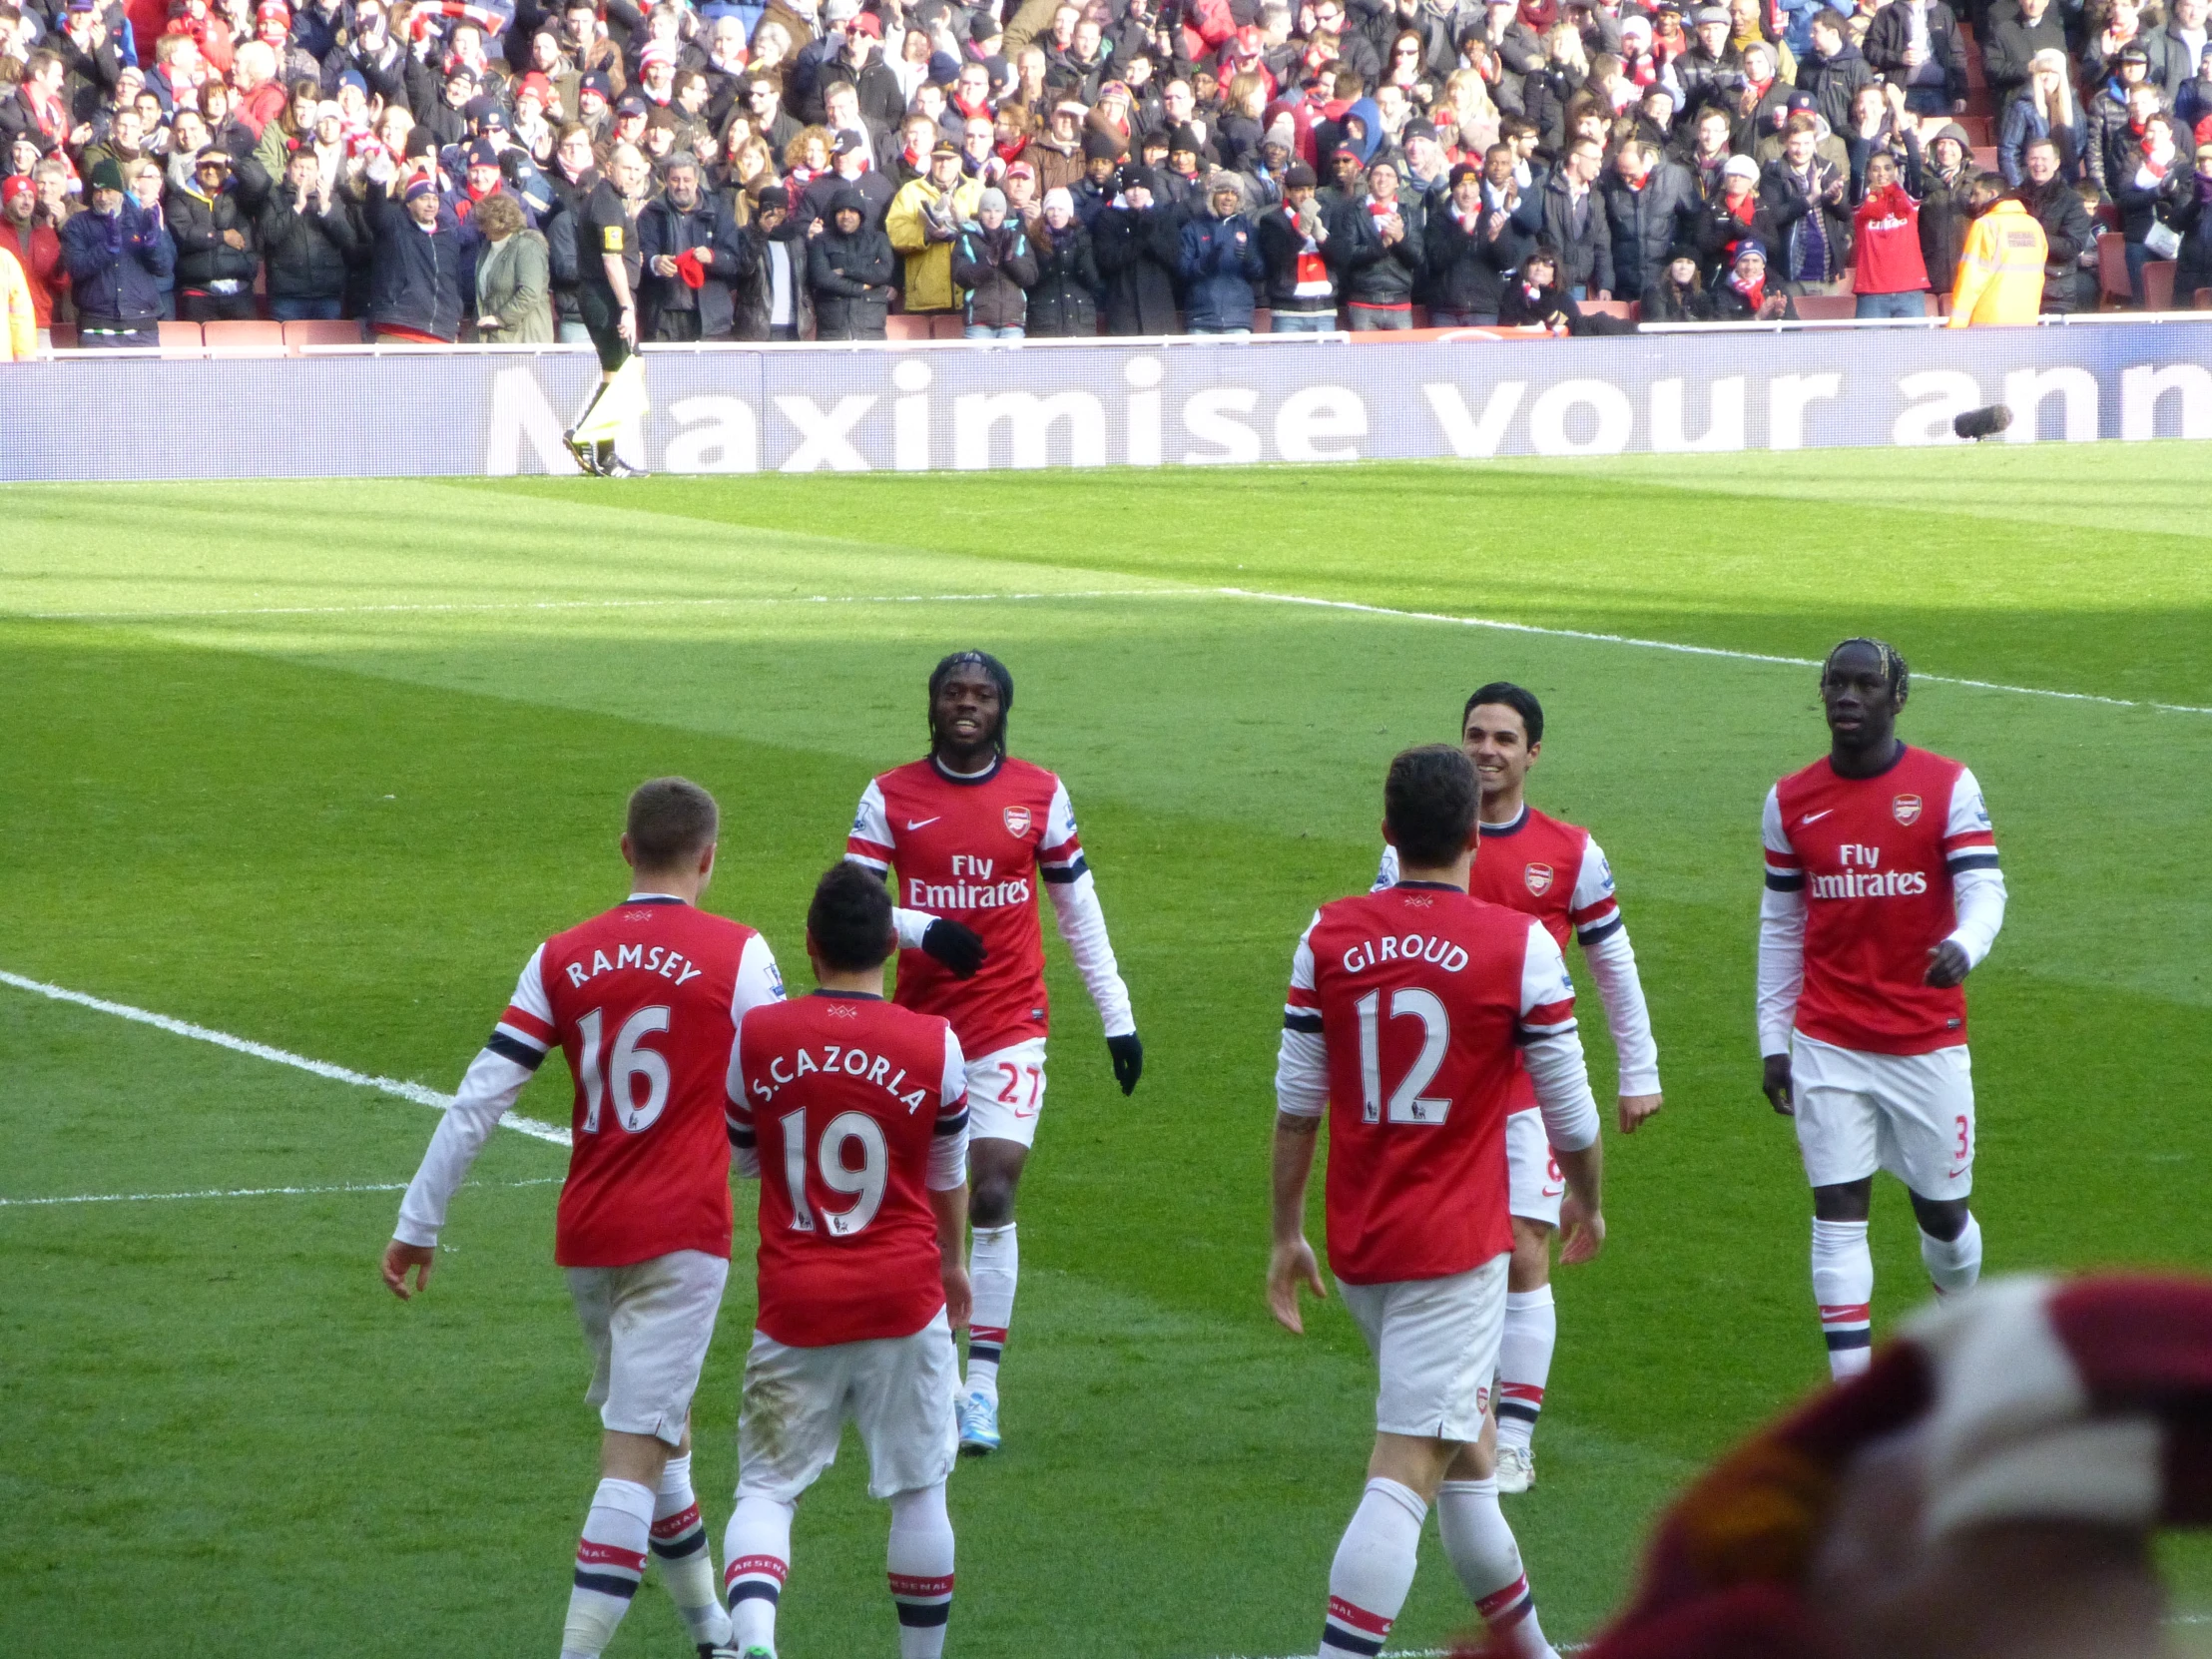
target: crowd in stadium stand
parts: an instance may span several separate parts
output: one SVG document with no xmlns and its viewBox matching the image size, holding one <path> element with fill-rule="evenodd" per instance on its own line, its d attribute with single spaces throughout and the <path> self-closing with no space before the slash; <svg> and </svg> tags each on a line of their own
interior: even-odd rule
<svg viewBox="0 0 2212 1659">
<path fill-rule="evenodd" d="M 321 323 L 323 339 L 578 341 L 607 259 L 628 262 L 642 341 L 1150 333 L 1532 324 L 1580 334 L 1643 321 L 1934 314 L 1977 216 L 2015 201 L 2047 239 L 2041 310 L 2188 306 L 2212 281 L 2212 0 L 1732 0 L 1726 5 L 1564 0 L 0 0 L 0 246 L 22 266 L 42 336 L 85 346 L 158 344 L 161 320 Z"/>
</svg>

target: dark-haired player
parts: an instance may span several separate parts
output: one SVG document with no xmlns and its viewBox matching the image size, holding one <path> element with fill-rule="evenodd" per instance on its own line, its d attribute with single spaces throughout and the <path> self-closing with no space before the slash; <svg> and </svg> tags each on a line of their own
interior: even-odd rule
<svg viewBox="0 0 2212 1659">
<path fill-rule="evenodd" d="M 400 1298 L 427 1286 L 448 1204 L 486 1140 L 552 1047 L 559 1044 L 575 1081 L 570 1170 L 559 1201 L 555 1243 L 596 1368 L 586 1400 L 599 1407 L 604 1430 L 600 1480 L 582 1531 L 562 1643 L 563 1659 L 589 1659 L 604 1650 L 629 1606 L 651 1552 L 701 1651 L 722 1646 L 729 1629 L 690 1476 L 689 1411 L 727 1279 L 733 1228 L 724 1088 L 738 1021 L 750 1009 L 781 1000 L 783 988 L 768 942 L 751 928 L 695 907 L 714 870 L 719 815 L 712 796 L 686 779 L 648 781 L 632 795 L 620 850 L 635 872 L 623 903 L 548 940 L 529 957 L 509 1004 L 463 1079 L 402 1202 L 398 1227 L 382 1258 L 383 1279 Z"/>
<path fill-rule="evenodd" d="M 1884 1168 L 1907 1185 L 1919 1227 L 1923 1260 L 1938 1294 L 1960 1292 L 1977 1282 L 1982 1254 L 1979 1228 L 1969 1210 L 1975 1119 L 1961 981 L 1987 954 L 2001 926 L 2007 896 L 1981 787 L 1964 765 L 1899 741 L 1894 726 L 1910 692 L 1907 665 L 1885 642 L 1861 638 L 1839 643 L 1824 665 L 1819 688 L 1832 738 L 1831 755 L 1780 781 L 1766 797 L 1763 827 L 1766 868 L 1760 930 L 1758 1009 L 1764 1092 L 1778 1113 L 1793 1116 L 1814 1199 L 1812 1278 L 1834 1377 L 1853 1377 L 1869 1366 L 1873 1263 L 1867 1239 L 1873 1174 Z"/>
<path fill-rule="evenodd" d="M 1279 1322 L 1300 1333 L 1299 1285 L 1327 1295 L 1302 1223 L 1317 1131 L 1325 1110 L 1331 1125 L 1325 1208 L 1330 1265 L 1380 1367 L 1376 1437 L 1365 1495 L 1334 1557 L 1322 1659 L 1374 1659 L 1408 1593 L 1427 1505 L 1434 1500 L 1446 1555 L 1491 1632 L 1492 1651 L 1532 1659 L 1550 1655 L 1494 1482 L 1494 1423 L 1487 1419 L 1513 1244 L 1507 1200 L 1505 1131 L 1517 1074 L 1524 1065 L 1565 1178 L 1563 1263 L 1585 1262 L 1602 1247 L 1601 1150 L 1563 956 L 1541 920 L 1469 896 L 1466 882 L 1479 845 L 1475 769 L 1458 749 L 1435 745 L 1397 755 L 1385 781 L 1383 834 L 1399 855 L 1395 885 L 1324 904 L 1298 942 L 1277 1072 L 1269 1304 Z"/>
<path fill-rule="evenodd" d="M 1618 1123 L 1629 1134 L 1663 1104 L 1650 1018 L 1609 863 L 1590 831 L 1538 812 L 1525 801 L 1524 784 L 1542 749 L 1546 721 L 1535 695 L 1509 682 L 1493 682 L 1476 689 L 1462 709 L 1461 745 L 1479 779 L 1481 851 L 1469 875 L 1469 893 L 1540 919 L 1563 952 L 1570 933 L 1579 941 L 1597 984 L 1618 1060 Z M 1551 1242 L 1557 1230 L 1563 1182 L 1547 1143 L 1526 1072 L 1516 1078 L 1507 1138 L 1514 1244 L 1498 1378 L 1498 1487 L 1510 1494 L 1534 1484 L 1532 1437 L 1542 1405 L 1558 1332 L 1551 1282 Z M 1385 846 L 1376 886 L 1391 885 L 1397 869 L 1395 849 Z"/>
<path fill-rule="evenodd" d="M 1050 892 L 1060 933 L 1101 1016 L 1115 1078 L 1126 1096 L 1134 1090 L 1142 1070 L 1142 1049 L 1065 787 L 1055 775 L 1005 752 L 1013 683 L 1002 662 L 972 650 L 940 660 L 928 681 L 929 756 L 873 778 L 862 794 L 845 856 L 894 880 L 901 944 L 894 997 L 900 1005 L 948 1018 L 968 1058 L 975 1311 L 960 1410 L 962 1449 L 980 1455 L 998 1447 L 998 1373 L 1018 1284 L 1015 1196 L 1044 1100 L 1048 1011 L 1037 887 Z"/>
<path fill-rule="evenodd" d="M 726 1537 L 726 1584 L 735 1646 L 751 1659 L 773 1659 L 776 1614 L 789 1563 L 796 1501 L 833 1460 L 844 1421 L 854 1420 L 869 1458 L 869 1494 L 890 1504 L 887 1578 L 898 1618 L 901 1659 L 937 1659 L 943 1648 L 954 1582 L 954 1543 L 944 1486 L 957 1456 L 958 1362 L 952 1331 L 968 1322 L 970 1294 L 962 1259 L 966 1219 L 967 1067 L 949 1023 L 884 1001 L 884 965 L 895 943 L 891 903 L 880 879 L 845 861 L 822 877 L 809 910 L 807 948 L 820 988 L 808 996 L 755 1009 L 742 1022 L 728 1072 L 730 1134 L 742 1174 L 760 1180 L 757 1326 L 748 1360 L 740 1427 L 738 1500 Z"/>
</svg>

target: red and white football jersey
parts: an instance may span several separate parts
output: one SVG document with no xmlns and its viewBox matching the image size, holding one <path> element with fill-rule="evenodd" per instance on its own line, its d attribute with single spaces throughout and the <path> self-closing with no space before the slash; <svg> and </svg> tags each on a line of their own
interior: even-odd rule
<svg viewBox="0 0 2212 1659">
<path fill-rule="evenodd" d="M 785 1346 L 812 1347 L 910 1336 L 945 1306 L 936 1225 L 927 1192 L 957 1188 L 965 1179 L 967 1109 L 964 1056 L 947 1022 L 867 996 L 820 992 L 752 1011 L 741 1024 L 728 1075 L 730 1140 L 761 1179 L 758 1328 Z"/>
<path fill-rule="evenodd" d="M 1574 1033 L 1574 992 L 1559 949 L 1541 922 L 1441 884 L 1411 883 L 1330 902 L 1319 910 L 1298 945 L 1286 1009 L 1286 1051 L 1296 1033 L 1318 1032 L 1325 1046 L 1330 1134 L 1326 1195 L 1329 1258 L 1338 1278 L 1361 1285 L 1432 1278 L 1464 1272 L 1512 1248 L 1504 1132 L 1521 1043 Z M 1279 1075 L 1280 1109 L 1300 1110 L 1284 1093 Z"/>
<path fill-rule="evenodd" d="M 928 757 L 874 778 L 861 797 L 845 855 L 879 871 L 895 867 L 894 903 L 957 920 L 981 936 L 989 953 L 977 975 L 965 981 L 917 948 L 900 951 L 894 996 L 898 1005 L 949 1019 L 965 1052 L 978 1057 L 1047 1032 L 1049 1020 L 1039 908 L 1039 882 L 1074 882 L 1087 871 L 1067 792 L 1054 773 L 1010 757 L 976 780 L 952 777 Z"/>
<path fill-rule="evenodd" d="M 1915 747 L 1901 746 L 1900 756 L 1882 775 L 1864 781 L 1842 778 L 1827 757 L 1777 783 L 1768 796 L 1763 823 L 1767 887 L 1778 893 L 1802 893 L 1806 901 L 1803 983 L 1796 1002 L 1795 1029 L 1810 1037 L 1851 1050 L 1901 1055 L 1920 1054 L 1966 1042 L 1964 988 L 1932 988 L 1923 982 L 1930 951 L 1957 925 L 1952 880 L 1963 871 L 1998 867 L 1993 831 L 1978 783 L 1962 764 Z"/>
<path fill-rule="evenodd" d="M 1524 804 L 1520 815 L 1508 826 L 1479 825 L 1480 838 L 1467 889 L 1472 897 L 1513 909 L 1540 920 L 1563 953 L 1571 931 L 1585 950 L 1624 926 L 1609 862 L 1588 830 L 1550 817 Z M 1510 1111 L 1529 1110 L 1536 1106 L 1534 1088 L 1524 1068 L 1517 1068 Z M 1378 888 L 1395 884 L 1399 872 L 1395 848 L 1385 844 L 1378 878 Z"/>
<path fill-rule="evenodd" d="M 686 1249 L 728 1257 L 733 1225 L 728 1179 L 729 1151 L 723 1119 L 724 1080 L 739 1019 L 751 1008 L 783 997 L 782 981 L 766 941 L 753 929 L 668 895 L 634 895 L 622 904 L 551 938 L 533 954 L 485 1049 L 532 1070 L 555 1043 L 562 1047 L 575 1081 L 570 1172 L 559 1199 L 555 1258 L 561 1266 L 616 1268 Z"/>
</svg>

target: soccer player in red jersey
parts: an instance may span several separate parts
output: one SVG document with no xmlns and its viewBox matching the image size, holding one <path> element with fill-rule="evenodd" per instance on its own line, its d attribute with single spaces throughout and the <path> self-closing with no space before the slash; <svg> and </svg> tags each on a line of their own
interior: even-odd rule
<svg viewBox="0 0 2212 1659">
<path fill-rule="evenodd" d="M 719 817 L 713 797 L 690 781 L 665 777 L 634 792 L 620 848 L 635 874 L 623 903 L 548 940 L 529 957 L 509 1005 L 464 1077 L 401 1204 L 399 1224 L 381 1262 L 386 1285 L 403 1299 L 427 1287 L 448 1205 L 482 1146 L 552 1047 L 560 1045 L 575 1081 L 570 1170 L 557 1208 L 556 1247 L 596 1368 L 586 1400 L 601 1409 L 601 1477 L 582 1531 L 562 1644 L 563 1659 L 592 1659 L 612 1638 L 653 1554 L 702 1654 L 721 1648 L 729 1629 L 690 1475 L 689 1411 L 727 1278 L 733 1226 L 724 1107 L 725 1076 L 738 1022 L 748 1009 L 781 1000 L 784 988 L 767 941 L 751 928 L 695 907 L 713 872 Z"/>
<path fill-rule="evenodd" d="M 1618 1060 L 1618 1123 L 1629 1134 L 1663 1105 L 1649 1014 L 1609 862 L 1589 831 L 1534 810 L 1525 800 L 1525 778 L 1542 751 L 1545 713 L 1533 693 L 1507 682 L 1491 682 L 1472 693 L 1462 711 L 1461 744 L 1479 778 L 1481 852 L 1469 875 L 1471 895 L 1538 917 L 1563 952 L 1570 934 L 1578 940 L 1598 986 Z M 1507 1139 L 1514 1249 L 1500 1350 L 1497 1402 L 1499 1491 L 1524 1492 L 1534 1483 L 1532 1441 L 1558 1334 L 1549 1272 L 1564 1183 L 1546 1140 L 1531 1084 L 1524 1070 L 1516 1075 Z M 1396 880 L 1396 851 L 1385 845 L 1376 887 L 1386 887 Z"/>
<path fill-rule="evenodd" d="M 1324 904 L 1298 943 L 1278 1064 L 1269 1303 L 1277 1321 L 1300 1333 L 1299 1285 L 1327 1294 L 1302 1221 L 1319 1125 L 1328 1113 L 1327 1244 L 1332 1269 L 1380 1367 L 1377 1431 L 1366 1492 L 1333 1561 L 1321 1659 L 1374 1659 L 1412 1584 L 1420 1528 L 1433 1499 L 1446 1553 L 1502 1654 L 1549 1659 L 1515 1541 L 1498 1505 L 1489 1394 L 1498 1353 L 1512 1245 L 1504 1138 L 1517 1069 L 1524 1065 L 1565 1178 L 1563 1263 L 1587 1262 L 1602 1247 L 1601 1150 L 1563 956 L 1542 921 L 1471 897 L 1466 888 L 1479 843 L 1476 771 L 1460 750 L 1436 745 L 1399 754 L 1386 776 L 1383 834 L 1399 855 L 1395 886 Z"/>
<path fill-rule="evenodd" d="M 1127 1096 L 1141 1074 L 1143 1052 L 1064 785 L 1053 773 L 1006 755 L 1006 732 L 1014 690 L 1006 668 L 992 656 L 970 650 L 943 658 L 928 680 L 930 756 L 875 777 L 862 794 L 845 856 L 887 877 L 895 865 L 900 943 L 895 995 L 898 1005 L 948 1018 L 968 1058 L 975 1311 L 960 1410 L 962 1449 L 980 1455 L 998 1447 L 999 1369 L 1018 1284 L 1015 1190 L 1034 1140 L 1044 1095 L 1048 1012 L 1037 886 L 1051 895 L 1058 926 L 1102 1020 L 1115 1078 Z"/>
<path fill-rule="evenodd" d="M 1757 1007 L 1766 1096 L 1778 1113 L 1793 1117 L 1814 1200 L 1812 1279 L 1834 1377 L 1855 1377 L 1869 1366 L 1873 1269 L 1867 1234 L 1874 1172 L 1884 1168 L 1906 1184 L 1920 1229 L 1922 1258 L 1938 1294 L 1961 1292 L 1977 1282 L 1982 1254 L 1980 1230 L 1969 1210 L 1975 1119 L 1961 981 L 1987 955 L 2002 924 L 2006 895 L 1989 817 L 1975 776 L 1960 763 L 1904 744 L 1894 730 L 1909 693 L 1908 666 L 1887 643 L 1861 638 L 1841 642 L 1826 661 L 1819 686 L 1832 739 L 1831 755 L 1780 781 L 1766 797 L 1763 827 L 1766 869 L 1761 915 Z"/>
<path fill-rule="evenodd" d="M 807 946 L 820 988 L 809 996 L 753 1010 L 742 1023 L 728 1073 L 729 1127 L 742 1174 L 760 1180 L 757 1323 L 747 1367 L 740 1426 L 738 1502 L 726 1537 L 726 1582 L 735 1646 L 752 1659 L 773 1659 L 776 1612 L 789 1565 L 795 1503 L 833 1459 L 844 1420 L 856 1422 L 869 1459 L 869 1494 L 889 1502 L 888 1581 L 898 1617 L 901 1659 L 937 1659 L 943 1648 L 954 1582 L 954 1543 L 944 1486 L 958 1454 L 954 1328 L 967 1324 L 971 1296 L 962 1258 L 967 1211 L 968 1068 L 949 1022 L 883 1000 L 884 965 L 895 944 L 892 907 L 881 880 L 847 861 L 823 876 L 809 910 Z"/>
</svg>

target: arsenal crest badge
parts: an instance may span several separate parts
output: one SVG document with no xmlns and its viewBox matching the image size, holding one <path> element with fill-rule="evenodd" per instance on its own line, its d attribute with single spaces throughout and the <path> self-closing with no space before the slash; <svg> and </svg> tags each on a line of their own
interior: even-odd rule
<svg viewBox="0 0 2212 1659">
<path fill-rule="evenodd" d="M 1917 822 L 1923 810 L 1923 800 L 1918 794 L 1905 794 L 1894 797 L 1893 810 L 1896 821 L 1902 826 L 1910 826 Z"/>
<path fill-rule="evenodd" d="M 1004 825 L 1010 834 L 1017 838 L 1025 837 L 1030 827 L 1031 819 L 1030 810 L 1025 806 L 1006 806 L 1002 815 Z"/>
<path fill-rule="evenodd" d="M 1525 866 L 1524 877 L 1528 889 L 1533 896 L 1542 896 L 1551 886 L 1554 876 L 1553 868 L 1547 863 L 1533 862 Z"/>
</svg>

